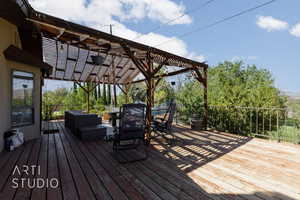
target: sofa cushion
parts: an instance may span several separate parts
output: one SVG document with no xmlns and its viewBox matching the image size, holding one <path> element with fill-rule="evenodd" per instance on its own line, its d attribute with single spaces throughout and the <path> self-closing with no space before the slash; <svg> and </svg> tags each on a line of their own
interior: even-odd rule
<svg viewBox="0 0 300 200">
<path fill-rule="evenodd" d="M 105 126 L 99 125 L 96 125 L 92 126 L 80 127 L 78 130 L 80 138 L 86 140 L 95 140 L 104 139 L 107 133 L 107 128 Z"/>
</svg>

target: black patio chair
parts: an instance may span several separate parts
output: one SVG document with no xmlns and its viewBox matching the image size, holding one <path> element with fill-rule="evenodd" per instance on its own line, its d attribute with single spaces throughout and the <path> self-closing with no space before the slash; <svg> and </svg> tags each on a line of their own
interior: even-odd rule
<svg viewBox="0 0 300 200">
<path fill-rule="evenodd" d="M 148 156 L 147 147 L 147 143 L 145 139 L 146 117 L 146 106 L 143 104 L 126 104 L 121 107 L 120 112 L 120 119 L 119 126 L 113 139 L 113 150 L 116 156 L 117 156 L 117 160 L 121 163 L 128 162 L 132 162 L 146 159 Z M 121 153 L 122 150 L 131 150 L 135 150 L 135 155 L 130 156 L 135 158 L 137 153 L 139 158 L 132 159 L 128 159 L 130 155 L 126 155 L 125 151 Z M 143 152 L 140 151 L 139 147 L 143 146 Z M 146 155 L 141 156 L 142 153 Z M 120 153 L 122 158 L 120 160 Z"/>
<path fill-rule="evenodd" d="M 152 138 L 155 138 L 161 136 L 170 142 L 167 143 L 172 143 L 175 141 L 175 137 L 173 133 L 172 135 L 172 126 L 174 117 L 176 110 L 176 104 L 173 100 L 173 102 L 171 102 L 168 108 L 166 113 L 165 113 L 163 118 L 159 117 L 154 118 L 153 122 L 152 123 L 152 132 L 156 133 L 155 134 Z M 167 135 L 171 135 L 171 139 L 167 138 Z"/>
</svg>

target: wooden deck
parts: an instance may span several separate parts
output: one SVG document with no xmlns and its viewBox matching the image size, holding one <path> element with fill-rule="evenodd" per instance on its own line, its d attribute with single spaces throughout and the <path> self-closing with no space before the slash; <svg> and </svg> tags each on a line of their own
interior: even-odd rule
<svg viewBox="0 0 300 200">
<path fill-rule="evenodd" d="M 114 199 L 118 200 L 129 199 L 165 199 L 169 200 L 176 199 L 244 199 L 258 200 L 281 199 L 300 199 L 300 146 L 288 144 L 280 144 L 257 139 L 253 139 L 217 132 L 196 132 L 180 126 L 176 127 L 176 134 L 180 141 L 171 146 L 158 139 L 149 147 L 149 158 L 145 161 L 126 164 L 119 164 L 112 155 L 112 145 L 103 141 L 91 142 L 82 142 L 69 133 L 64 127 L 62 123 L 56 123 L 59 133 L 43 135 L 41 139 L 30 141 L 23 146 L 10 153 L 5 152 L 0 154 L 0 199 L 32 199 L 41 200 L 46 199 L 51 200 L 62 199 L 66 200 L 87 199 Z M 45 179 L 57 178 L 59 182 L 59 188 L 30 188 L 26 182 L 35 178 L 41 178 Z M 21 166 L 26 165 L 40 165 L 40 174 L 13 173 L 14 166 Z M 20 182 L 18 188 L 14 188 L 14 179 L 24 178 L 26 184 L 22 188 Z"/>
</svg>

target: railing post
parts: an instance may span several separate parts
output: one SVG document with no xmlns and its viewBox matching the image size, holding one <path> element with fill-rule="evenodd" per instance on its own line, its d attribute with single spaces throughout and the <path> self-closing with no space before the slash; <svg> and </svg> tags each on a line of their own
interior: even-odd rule
<svg viewBox="0 0 300 200">
<path fill-rule="evenodd" d="M 264 121 L 264 110 L 266 109 L 262 109 L 262 132 L 264 136 L 265 134 Z"/>
<path fill-rule="evenodd" d="M 260 134 L 257 132 L 259 132 L 258 127 L 259 129 L 258 124 L 259 120 L 258 119 L 258 113 L 259 109 L 257 107 L 256 110 L 256 135 Z"/>
<path fill-rule="evenodd" d="M 277 113 L 277 132 L 278 142 L 280 142 L 279 128 L 279 116 L 278 109 L 276 113 Z"/>
<path fill-rule="evenodd" d="M 272 115 L 271 111 L 272 113 L 272 109 L 269 114 L 270 115 L 269 120 L 269 130 L 271 133 L 272 129 Z"/>
<path fill-rule="evenodd" d="M 250 108 L 250 134 L 252 137 L 252 110 Z"/>
</svg>

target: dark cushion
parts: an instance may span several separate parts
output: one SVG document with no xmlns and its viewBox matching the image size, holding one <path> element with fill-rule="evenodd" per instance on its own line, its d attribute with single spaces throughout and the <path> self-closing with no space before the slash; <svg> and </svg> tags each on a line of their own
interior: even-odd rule
<svg viewBox="0 0 300 200">
<path fill-rule="evenodd" d="M 119 133 L 119 139 L 122 140 L 140 139 L 144 139 L 144 136 L 145 134 L 143 130 L 139 130 L 137 131 L 122 131 L 120 135 Z"/>
<path fill-rule="evenodd" d="M 78 129 L 82 127 L 93 126 L 94 126 L 98 125 L 102 123 L 102 119 L 100 118 L 95 114 L 87 114 L 83 113 L 80 111 L 66 111 L 65 114 L 65 126 L 69 128 L 73 134 L 78 135 Z"/>
<path fill-rule="evenodd" d="M 104 139 L 104 136 L 105 138 L 107 132 L 107 128 L 105 126 L 99 125 L 95 125 L 93 126 L 81 127 L 78 129 L 79 135 L 80 138 L 86 140 L 93 140 Z"/>
</svg>

